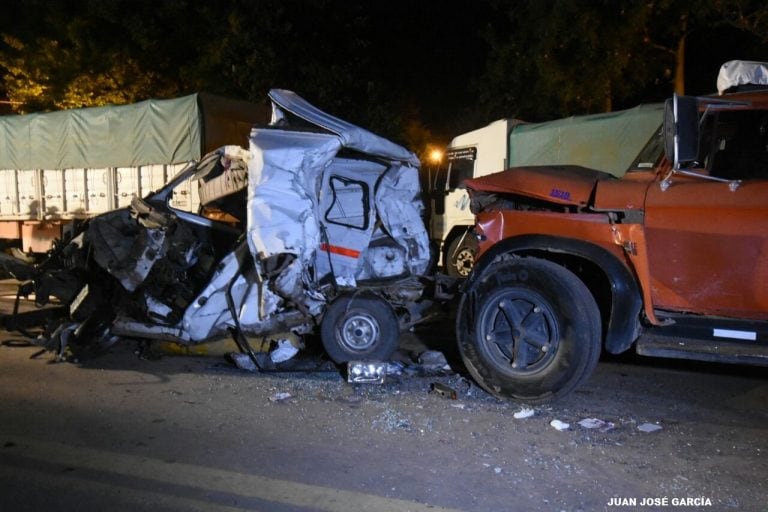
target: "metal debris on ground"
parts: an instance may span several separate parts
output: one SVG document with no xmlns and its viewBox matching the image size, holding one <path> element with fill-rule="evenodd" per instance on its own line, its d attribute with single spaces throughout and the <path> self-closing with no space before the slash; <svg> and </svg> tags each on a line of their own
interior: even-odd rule
<svg viewBox="0 0 768 512">
<path fill-rule="evenodd" d="M 271 402 L 279 402 L 284 401 L 292 397 L 291 393 L 285 392 L 278 392 L 270 397 L 269 400 Z"/>
<path fill-rule="evenodd" d="M 605 421 L 597 418 L 586 418 L 579 421 L 578 424 L 582 427 L 586 429 L 598 429 L 602 432 L 606 432 L 613 429 L 615 427 L 614 423 Z"/>
<path fill-rule="evenodd" d="M 449 399 L 456 400 L 457 398 L 457 392 L 452 388 L 444 384 L 437 382 L 432 383 L 430 388 L 430 392 Z"/>
<path fill-rule="evenodd" d="M 277 341 L 277 346 L 270 354 L 270 358 L 275 364 L 287 361 L 295 356 L 299 352 L 299 348 L 293 345 L 292 341 L 284 338 Z"/>
<path fill-rule="evenodd" d="M 393 361 L 386 363 L 386 375 L 398 375 L 398 376 L 403 374 L 403 370 L 406 366 L 405 363 L 398 361 Z"/>
<path fill-rule="evenodd" d="M 350 383 L 368 383 L 383 384 L 387 373 L 387 363 L 375 361 L 350 361 L 347 365 L 347 381 Z"/>
<path fill-rule="evenodd" d="M 229 355 L 236 367 L 242 370 L 250 371 L 254 372 L 257 371 L 257 367 L 255 363 L 249 355 L 244 353 L 233 353 Z"/>
<path fill-rule="evenodd" d="M 523 419 L 531 417 L 535 415 L 535 413 L 534 409 L 528 408 L 523 408 L 513 414 L 514 419 Z"/>
<path fill-rule="evenodd" d="M 650 433 L 662 430 L 662 426 L 652 423 L 645 423 L 638 426 L 637 429 L 645 433 Z"/>
<path fill-rule="evenodd" d="M 421 353 L 418 358 L 418 363 L 426 370 L 437 370 L 450 371 L 451 369 L 444 354 L 442 352 L 434 350 L 428 350 Z"/>
<path fill-rule="evenodd" d="M 559 431 L 564 431 L 569 429 L 570 428 L 570 424 L 556 419 L 550 422 L 550 426 L 554 428 Z"/>
</svg>

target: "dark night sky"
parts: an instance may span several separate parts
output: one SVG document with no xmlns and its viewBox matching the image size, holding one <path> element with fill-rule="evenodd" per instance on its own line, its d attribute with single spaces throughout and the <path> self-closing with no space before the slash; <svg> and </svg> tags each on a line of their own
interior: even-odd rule
<svg viewBox="0 0 768 512">
<path fill-rule="evenodd" d="M 157 40 L 158 54 L 166 47 L 180 44 L 188 63 L 204 58 L 195 38 L 217 37 L 227 30 L 224 21 L 229 14 L 257 20 L 269 16 L 276 7 L 284 11 L 282 17 L 273 16 L 276 23 L 295 27 L 248 35 L 256 41 L 261 37 L 274 49 L 281 68 L 274 78 L 254 74 L 244 78 L 245 85 L 252 77 L 268 81 L 268 85 L 255 89 L 208 90 L 253 100 L 269 87 L 288 87 L 342 118 L 355 110 L 340 102 L 335 105 L 328 100 L 332 91 L 339 96 L 348 95 L 354 107 L 366 108 L 377 99 L 363 96 L 364 87 L 348 87 L 368 80 L 379 85 L 379 97 L 402 110 L 401 117 L 418 119 L 434 134 L 442 138 L 476 127 L 495 118 L 513 116 L 518 113 L 491 109 L 480 115 L 478 87 L 483 85 L 482 76 L 488 63 L 490 48 L 487 36 L 491 29 L 502 36 L 509 27 L 508 13 L 523 1 L 483 0 L 394 0 L 359 3 L 336 0 L 222 0 L 216 3 L 197 0 L 169 0 L 156 3 L 149 0 L 133 0 L 122 5 L 134 6 L 138 21 L 124 23 L 125 34 L 107 32 L 104 41 L 111 44 L 133 31 L 153 31 L 141 25 L 142 9 L 152 12 L 159 5 L 181 5 L 184 18 L 175 18 L 166 28 L 170 40 L 182 33 L 190 36 L 179 43 Z M 687 46 L 686 79 L 689 94 L 706 94 L 714 91 L 716 74 L 721 63 L 733 59 L 768 60 L 752 39 L 731 29 L 692 32 Z M 103 4 L 121 4 L 122 0 L 24 0 L 4 0 L 4 4 L 18 15 L 0 20 L 0 32 L 13 32 L 31 39 L 48 36 L 62 21 L 51 17 L 52 12 L 66 13 L 70 10 L 86 17 Z M 344 66 L 345 78 L 337 80 L 321 80 L 310 85 L 298 70 L 314 66 L 320 70 L 315 76 L 332 73 L 333 59 L 344 60 L 356 43 L 363 43 L 365 56 L 360 67 Z M 614 102 L 614 108 L 625 108 L 641 102 L 659 101 L 670 95 L 672 90 L 669 81 L 662 81 L 653 86 L 638 89 L 636 97 Z M 248 51 L 235 49 L 226 64 L 239 65 L 250 57 Z M 365 18 L 363 28 L 354 33 L 347 25 L 357 16 Z M 215 27 L 201 14 L 207 10 L 220 16 Z M 507 65 L 510 73 L 518 71 L 514 62 Z M 584 69 L 583 80 L 590 80 L 590 69 Z M 202 32 L 183 32 L 189 25 Z M 310 18 L 319 12 L 327 14 L 319 19 Z M 269 31 L 269 23 L 255 29 Z M 288 52 L 282 52 L 282 44 L 293 48 Z M 532 89 L 524 94 L 537 95 Z M 337 81 L 340 89 L 332 90 Z M 598 61 L 594 67 L 606 64 Z"/>
</svg>

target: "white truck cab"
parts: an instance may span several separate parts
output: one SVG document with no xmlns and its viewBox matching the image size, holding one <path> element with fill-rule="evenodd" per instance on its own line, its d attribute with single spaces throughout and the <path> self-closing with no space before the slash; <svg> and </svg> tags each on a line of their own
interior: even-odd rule
<svg viewBox="0 0 768 512">
<path fill-rule="evenodd" d="M 439 260 L 450 276 L 466 277 L 471 269 L 474 260 L 475 242 L 468 234 L 468 228 L 474 224 L 474 217 L 469 208 L 469 198 L 467 192 L 460 186 L 464 179 L 478 177 L 505 169 L 507 165 L 507 143 L 510 127 L 521 121 L 511 119 L 500 119 L 484 127 L 456 136 L 450 143 L 446 152 L 447 169 L 437 174 L 435 181 L 430 223 L 430 232 L 433 240 L 440 243 Z"/>
</svg>

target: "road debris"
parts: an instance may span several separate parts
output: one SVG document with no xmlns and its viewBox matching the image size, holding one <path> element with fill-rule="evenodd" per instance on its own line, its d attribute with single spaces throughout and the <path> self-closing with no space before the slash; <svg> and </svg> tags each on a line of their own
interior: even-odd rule
<svg viewBox="0 0 768 512">
<path fill-rule="evenodd" d="M 641 432 L 648 433 L 656 432 L 662 430 L 662 426 L 652 423 L 645 423 L 638 426 L 637 429 L 641 431 Z"/>
<path fill-rule="evenodd" d="M 444 384 L 437 382 L 433 382 L 430 387 L 430 393 L 436 394 L 445 398 L 456 400 L 457 398 L 457 392 L 452 388 Z"/>
<path fill-rule="evenodd" d="M 383 384 L 387 373 L 388 364 L 384 362 L 370 361 L 350 361 L 347 365 L 347 379 L 348 383 L 367 384 L 371 383 L 376 384 Z"/>
<path fill-rule="evenodd" d="M 270 354 L 270 358 L 275 364 L 287 361 L 295 356 L 300 350 L 288 339 L 282 338 L 277 341 L 277 346 Z"/>
<path fill-rule="evenodd" d="M 398 376 L 403 374 L 403 370 L 406 366 L 406 364 L 400 361 L 392 361 L 386 363 L 386 375 Z"/>
<path fill-rule="evenodd" d="M 230 357 L 232 361 L 236 367 L 242 370 L 255 372 L 257 371 L 257 367 L 255 363 L 249 355 L 244 353 L 231 353 Z"/>
<path fill-rule="evenodd" d="M 534 409 L 530 408 L 522 408 L 513 414 L 514 419 L 523 419 L 531 417 L 535 415 L 535 413 Z"/>
<path fill-rule="evenodd" d="M 615 427 L 614 423 L 605 421 L 597 418 L 586 418 L 579 421 L 578 424 L 582 427 L 586 429 L 599 429 L 599 431 L 604 432 L 611 430 Z"/>
<path fill-rule="evenodd" d="M 559 431 L 564 431 L 570 429 L 570 424 L 557 419 L 550 421 L 550 425 L 554 428 Z"/>
<path fill-rule="evenodd" d="M 418 362 L 422 367 L 424 369 L 428 371 L 437 371 L 435 370 L 451 371 L 451 368 L 445 356 L 442 352 L 434 350 L 428 350 L 421 353 L 418 358 Z"/>
<path fill-rule="evenodd" d="M 269 397 L 269 402 L 281 402 L 287 400 L 293 396 L 289 393 L 287 392 L 279 392 Z"/>
</svg>

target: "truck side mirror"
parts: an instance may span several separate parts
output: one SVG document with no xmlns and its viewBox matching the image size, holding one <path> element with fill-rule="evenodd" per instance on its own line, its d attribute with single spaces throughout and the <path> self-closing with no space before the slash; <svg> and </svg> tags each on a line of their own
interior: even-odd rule
<svg viewBox="0 0 768 512">
<path fill-rule="evenodd" d="M 664 123 L 665 151 L 667 159 L 673 162 L 673 169 L 679 169 L 683 165 L 697 160 L 698 155 L 699 137 L 698 109 L 696 97 L 674 95 L 673 98 L 667 100 L 665 104 Z"/>
</svg>

